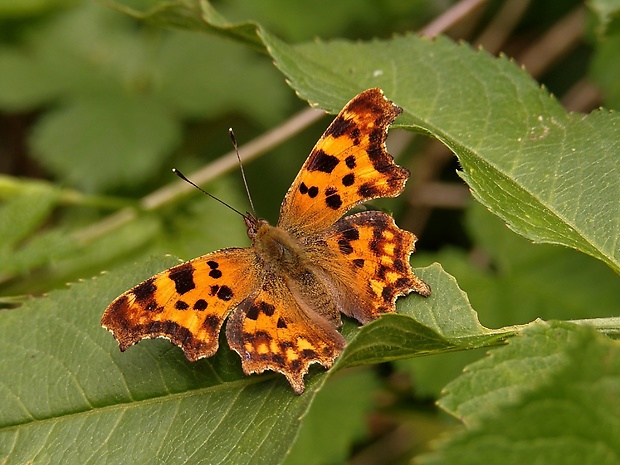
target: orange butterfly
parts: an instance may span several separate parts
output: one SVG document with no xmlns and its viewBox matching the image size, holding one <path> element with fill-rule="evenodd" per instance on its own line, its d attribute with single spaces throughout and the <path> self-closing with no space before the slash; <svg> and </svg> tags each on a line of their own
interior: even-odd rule
<svg viewBox="0 0 620 465">
<path fill-rule="evenodd" d="M 341 313 L 366 323 L 395 310 L 395 298 L 414 291 L 424 296 L 430 295 L 430 287 L 411 272 L 409 261 L 416 239 L 412 233 L 398 228 L 391 217 L 382 212 L 370 211 L 344 216 L 354 206 L 373 198 L 399 196 L 410 173 L 396 164 L 384 147 L 388 126 L 403 110 L 384 97 L 381 89 L 373 88 L 360 93 L 347 104 L 318 141 L 286 195 L 281 206 L 279 221 L 275 227 L 249 213 L 243 216 L 252 245 L 247 248 L 227 248 L 202 256 L 159 273 L 121 295 L 106 310 L 100 323 L 113 333 L 122 351 L 144 338 L 164 337 L 181 347 L 190 362 L 214 355 L 218 348 L 218 335 L 227 317 L 226 334 L 229 346 L 241 356 L 243 372 L 250 374 L 273 370 L 283 374 L 298 395 L 305 391 L 304 376 L 313 362 L 329 368 L 347 343 L 337 329 L 341 324 Z"/>
</svg>

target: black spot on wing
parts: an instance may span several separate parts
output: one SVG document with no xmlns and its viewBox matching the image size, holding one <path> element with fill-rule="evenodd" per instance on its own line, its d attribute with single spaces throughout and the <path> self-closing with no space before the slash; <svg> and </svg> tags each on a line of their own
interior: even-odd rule
<svg viewBox="0 0 620 465">
<path fill-rule="evenodd" d="M 342 237 L 343 237 L 350 241 L 357 240 L 359 240 L 359 230 L 354 227 L 350 227 L 352 228 L 347 229 L 342 232 Z"/>
<path fill-rule="evenodd" d="M 382 291 L 382 295 L 381 295 L 384 301 L 389 302 L 391 301 L 395 294 L 394 288 L 391 286 L 385 286 Z"/>
<path fill-rule="evenodd" d="M 155 335 L 162 334 L 166 334 L 172 341 L 185 347 L 195 345 L 196 343 L 192 334 L 188 329 L 172 321 L 167 320 L 165 321 L 152 321 L 145 325 L 145 329 L 147 333 Z"/>
<path fill-rule="evenodd" d="M 278 343 L 279 348 L 283 351 L 285 351 L 290 348 L 294 348 L 296 346 L 290 341 L 282 341 Z M 286 325 L 286 321 L 282 320 L 282 324 Z"/>
<path fill-rule="evenodd" d="M 169 272 L 168 276 L 175 284 L 175 289 L 178 294 L 182 295 L 190 291 L 195 288 L 195 284 L 193 278 L 194 269 L 191 263 L 186 263 L 174 268 Z"/>
<path fill-rule="evenodd" d="M 152 300 L 153 301 L 148 302 L 145 306 L 146 311 L 151 312 L 160 313 L 164 310 L 163 306 L 158 306 L 156 301 Z"/>
<path fill-rule="evenodd" d="M 335 168 L 339 162 L 338 158 L 332 155 L 327 154 L 322 150 L 318 150 L 311 155 L 310 161 L 307 167 L 308 171 L 319 171 L 330 174 Z"/>
<path fill-rule="evenodd" d="M 353 248 L 348 240 L 342 238 L 338 240 L 338 244 L 340 252 L 346 255 L 348 255 L 352 253 L 353 252 Z"/>
<path fill-rule="evenodd" d="M 217 296 L 220 300 L 227 301 L 231 300 L 234 294 L 233 293 L 232 289 L 227 286 L 223 285 L 224 286 L 221 286 L 217 293 Z"/>
<path fill-rule="evenodd" d="M 311 198 L 315 198 L 318 194 L 319 191 L 317 186 L 313 186 L 309 187 L 303 182 L 302 182 L 299 187 L 299 191 L 302 195 L 306 195 L 306 194 Z"/>
<path fill-rule="evenodd" d="M 313 350 L 309 349 L 303 349 L 300 354 L 302 358 L 307 359 L 314 359 L 318 358 L 318 354 Z"/>
<path fill-rule="evenodd" d="M 272 339 L 271 335 L 265 331 L 260 330 L 253 333 L 247 332 L 243 332 L 243 339 L 254 344 L 258 344 L 266 342 L 269 343 Z"/>
<path fill-rule="evenodd" d="M 247 318 L 254 321 L 258 319 L 259 313 L 260 312 L 259 307 L 255 304 L 251 305 L 246 312 L 246 318 Z"/>
<path fill-rule="evenodd" d="M 342 178 L 342 184 L 346 187 L 348 187 L 354 184 L 355 180 L 355 176 L 353 173 L 349 173 Z"/>
<path fill-rule="evenodd" d="M 215 279 L 220 279 L 218 278 L 222 277 L 222 272 L 218 269 L 213 269 L 209 272 L 209 276 Z"/>
<path fill-rule="evenodd" d="M 379 193 L 378 189 L 370 183 L 364 183 L 358 187 L 358 193 L 360 197 L 367 198 L 371 198 L 376 197 Z"/>
<path fill-rule="evenodd" d="M 148 300 L 152 299 L 157 289 L 154 283 L 155 278 L 151 278 L 136 286 L 132 291 L 132 293 L 135 297 L 138 302 L 142 303 Z"/>
<path fill-rule="evenodd" d="M 270 317 L 274 314 L 275 310 L 275 306 L 266 302 L 262 301 L 264 302 L 260 302 L 260 309 L 265 315 Z"/>
<path fill-rule="evenodd" d="M 404 263 L 401 259 L 395 259 L 393 263 L 394 269 L 395 269 L 400 272 L 405 272 L 407 268 Z M 401 254 L 402 253 L 395 253 L 397 256 Z"/>
<path fill-rule="evenodd" d="M 334 194 L 327 197 L 326 197 L 325 201 L 327 206 L 332 209 L 335 210 L 339 209 L 342 205 L 342 200 L 339 194 Z"/>
<path fill-rule="evenodd" d="M 189 306 L 186 302 L 179 300 L 175 303 L 175 309 L 180 310 L 186 310 L 190 307 Z"/>
<path fill-rule="evenodd" d="M 326 131 L 324 136 L 331 136 L 337 138 L 356 129 L 357 127 L 356 123 L 352 120 L 347 119 L 342 116 L 338 116 L 332 123 Z"/>
<path fill-rule="evenodd" d="M 214 315 L 210 315 L 205 318 L 205 319 L 202 324 L 202 327 L 212 332 L 216 332 L 219 329 L 221 321 L 220 318 Z"/>
</svg>

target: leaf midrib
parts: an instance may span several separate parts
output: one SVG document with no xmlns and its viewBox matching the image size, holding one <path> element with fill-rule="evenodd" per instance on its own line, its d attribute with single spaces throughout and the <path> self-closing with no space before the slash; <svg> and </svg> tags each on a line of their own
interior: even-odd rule
<svg viewBox="0 0 620 465">
<path fill-rule="evenodd" d="M 269 373 L 258 376 L 251 376 L 233 381 L 226 382 L 216 385 L 161 395 L 138 400 L 132 400 L 128 402 L 123 402 L 71 412 L 64 413 L 54 416 L 11 424 L 0 427 L 0 433 L 12 430 L 24 426 L 34 424 L 43 424 L 55 421 L 76 416 L 85 415 L 117 410 L 124 410 L 130 407 L 147 406 L 153 404 L 161 403 L 163 398 L 167 401 L 172 401 L 199 396 L 225 389 L 232 390 L 240 384 L 242 389 L 254 384 L 269 381 L 278 375 Z"/>
<path fill-rule="evenodd" d="M 593 243 L 589 235 L 585 235 L 583 230 L 573 222 L 569 221 L 554 208 L 530 191 L 521 184 L 519 184 L 503 170 L 499 169 L 497 165 L 492 163 L 486 158 L 480 155 L 479 152 L 471 147 L 459 142 L 458 139 L 445 132 L 438 129 L 433 125 L 424 120 L 425 125 L 422 129 L 428 131 L 456 154 L 463 152 L 468 152 L 482 163 L 490 168 L 518 190 L 526 194 L 549 212 L 554 217 L 566 226 L 570 228 L 578 234 L 592 249 L 597 251 L 601 256 L 607 258 L 606 263 L 613 263 L 613 256 L 610 256 L 605 252 L 595 243 Z M 420 120 L 410 112 L 406 112 L 416 120 Z"/>
</svg>

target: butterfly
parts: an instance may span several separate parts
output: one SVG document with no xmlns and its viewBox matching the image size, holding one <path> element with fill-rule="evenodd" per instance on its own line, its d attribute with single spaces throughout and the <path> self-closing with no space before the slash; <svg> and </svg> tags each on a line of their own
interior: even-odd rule
<svg viewBox="0 0 620 465">
<path fill-rule="evenodd" d="M 351 208 L 370 199 L 399 196 L 410 174 L 408 170 L 395 164 L 385 147 L 388 127 L 403 110 L 384 97 L 382 90 L 375 88 L 362 92 L 347 103 L 316 144 L 284 198 L 276 227 L 248 212 L 243 217 L 252 246 L 245 248 L 225 248 L 175 266 L 144 281 L 116 298 L 104 312 L 101 324 L 113 333 L 122 351 L 145 338 L 164 337 L 182 348 L 188 360 L 193 361 L 214 355 L 218 349 L 218 337 L 225 320 L 228 345 L 240 355 L 243 372 L 248 375 L 271 370 L 283 374 L 298 395 L 305 390 L 304 377 L 311 364 L 317 363 L 328 369 L 347 344 L 338 330 L 342 323 L 341 314 L 354 318 L 364 325 L 383 314 L 395 312 L 396 298 L 414 291 L 424 296 L 430 295 L 430 287 L 411 271 L 409 259 L 417 239 L 412 233 L 398 228 L 391 216 L 379 211 L 367 211 L 345 216 Z"/>
</svg>

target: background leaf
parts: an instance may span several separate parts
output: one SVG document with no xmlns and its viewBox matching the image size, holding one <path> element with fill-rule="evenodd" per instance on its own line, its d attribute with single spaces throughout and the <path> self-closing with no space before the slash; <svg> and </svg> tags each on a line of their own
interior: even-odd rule
<svg viewBox="0 0 620 465">
<path fill-rule="evenodd" d="M 442 443 L 438 451 L 421 459 L 421 463 L 435 464 L 496 463 L 520 463 L 531 460 L 552 464 L 576 463 L 616 463 L 620 444 L 615 433 L 620 426 L 617 397 L 620 371 L 620 347 L 617 341 L 611 341 L 589 328 L 558 323 L 529 328 L 522 337 L 511 340 L 508 346 L 494 351 L 491 356 L 471 366 L 467 373 L 447 387 L 449 395 L 441 401 L 445 408 L 456 412 L 470 427 Z"/>
<path fill-rule="evenodd" d="M 100 191 L 115 185 L 126 184 L 135 178 L 135 172 L 145 177 L 153 174 L 159 163 L 180 140 L 179 127 L 162 109 L 158 102 L 148 99 L 115 99 L 113 95 L 105 98 L 85 101 L 46 115 L 33 134 L 33 153 L 37 154 L 41 162 L 52 171 L 60 173 L 62 178 L 72 185 L 78 185 L 88 192 Z M 122 119 L 117 118 L 120 110 L 123 115 Z M 108 143 L 102 145 L 102 135 Z M 119 165 L 124 169 L 119 172 Z"/>
</svg>

